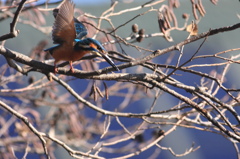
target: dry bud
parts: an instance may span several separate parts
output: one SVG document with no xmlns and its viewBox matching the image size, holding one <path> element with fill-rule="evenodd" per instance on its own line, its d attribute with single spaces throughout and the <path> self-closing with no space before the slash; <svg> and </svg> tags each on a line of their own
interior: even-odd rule
<svg viewBox="0 0 240 159">
<path fill-rule="evenodd" d="M 145 29 L 140 29 L 138 33 L 141 37 L 142 36 L 145 34 Z"/>
<path fill-rule="evenodd" d="M 173 3 L 173 7 L 176 8 L 177 8 L 181 5 L 180 4 L 178 0 L 175 0 Z"/>
<path fill-rule="evenodd" d="M 30 78 L 29 76 L 28 83 L 31 84 L 35 81 L 35 79 L 32 75 Z"/>
<path fill-rule="evenodd" d="M 144 142 L 144 138 L 143 134 L 140 134 L 135 136 L 135 141 L 137 141 L 139 143 L 143 143 Z"/>
<path fill-rule="evenodd" d="M 182 15 L 183 20 L 184 19 L 188 19 L 189 18 L 189 14 L 185 13 L 183 14 Z"/>
<path fill-rule="evenodd" d="M 152 132 L 152 134 L 155 138 L 159 138 L 160 136 L 164 135 L 165 131 L 160 129 L 161 130 L 156 130 Z"/>
<path fill-rule="evenodd" d="M 138 43 L 139 42 L 142 42 L 144 39 L 145 38 L 141 35 L 136 39 Z"/>
<path fill-rule="evenodd" d="M 133 24 L 132 27 L 132 32 L 137 33 L 138 31 L 138 25 L 137 24 Z"/>
<path fill-rule="evenodd" d="M 47 91 L 45 90 L 41 93 L 41 97 L 44 98 L 46 97 Z"/>
</svg>

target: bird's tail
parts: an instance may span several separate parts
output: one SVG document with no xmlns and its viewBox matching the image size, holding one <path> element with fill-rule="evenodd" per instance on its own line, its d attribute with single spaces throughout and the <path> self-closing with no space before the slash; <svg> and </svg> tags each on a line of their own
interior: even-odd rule
<svg viewBox="0 0 240 159">
<path fill-rule="evenodd" d="M 58 45 L 55 45 L 49 48 L 44 50 L 46 52 L 48 52 L 52 55 L 54 49 L 55 49 L 61 44 L 56 44 Z"/>
</svg>

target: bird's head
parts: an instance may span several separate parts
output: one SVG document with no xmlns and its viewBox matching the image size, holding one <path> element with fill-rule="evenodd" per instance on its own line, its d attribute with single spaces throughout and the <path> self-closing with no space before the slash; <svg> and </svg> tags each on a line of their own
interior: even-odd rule
<svg viewBox="0 0 240 159">
<path fill-rule="evenodd" d="M 115 70 L 119 71 L 119 69 L 118 68 L 107 54 L 107 52 L 105 48 L 101 45 L 101 43 L 94 39 L 90 38 L 86 38 L 82 40 L 76 39 L 75 38 L 75 43 L 76 43 L 74 47 L 74 48 L 77 52 L 79 50 L 83 51 L 87 51 L 92 52 L 99 56 L 103 58 L 114 68 L 115 68 Z"/>
</svg>

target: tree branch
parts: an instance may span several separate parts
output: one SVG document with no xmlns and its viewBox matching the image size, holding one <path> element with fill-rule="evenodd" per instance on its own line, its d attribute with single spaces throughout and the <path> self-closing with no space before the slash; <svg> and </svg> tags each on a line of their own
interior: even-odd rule
<svg viewBox="0 0 240 159">
<path fill-rule="evenodd" d="M 17 35 L 18 37 L 19 31 L 20 30 L 16 30 L 16 25 L 19 18 L 19 16 L 23 8 L 25 3 L 26 3 L 27 0 L 22 0 L 19 4 L 19 5 L 16 12 L 15 12 L 13 20 L 10 24 L 10 33 L 4 35 L 0 37 L 0 41 L 6 40 L 12 38 L 16 37 Z"/>
</svg>

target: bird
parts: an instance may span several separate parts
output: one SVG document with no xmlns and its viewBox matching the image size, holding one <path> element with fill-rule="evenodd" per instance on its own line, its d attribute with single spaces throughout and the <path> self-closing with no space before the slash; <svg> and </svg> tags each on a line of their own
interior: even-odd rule
<svg viewBox="0 0 240 159">
<path fill-rule="evenodd" d="M 70 71 L 74 74 L 74 69 L 71 62 L 81 59 L 85 54 L 90 53 L 94 53 L 99 56 L 103 58 L 117 71 L 119 71 L 119 69 L 107 54 L 107 50 L 102 46 L 100 42 L 94 39 L 90 38 L 84 38 L 88 32 L 85 26 L 79 21 L 74 17 L 74 9 L 75 5 L 73 4 L 72 0 L 64 0 L 60 7 L 54 10 L 54 14 L 55 20 L 52 29 L 52 40 L 55 45 L 49 48 L 44 50 L 45 52 L 49 52 L 55 60 L 54 63 L 54 71 L 55 75 L 58 72 L 57 63 L 61 61 L 68 61 L 70 66 Z"/>
<path fill-rule="evenodd" d="M 88 34 L 88 32 L 85 26 L 86 25 L 82 25 L 84 24 L 80 22 L 77 18 L 73 17 L 74 19 L 74 23 L 76 32 L 77 36 L 76 34 L 76 39 L 81 39 Z M 53 11 L 53 15 L 56 19 L 56 17 L 59 11 L 59 8 L 55 8 Z"/>
</svg>

